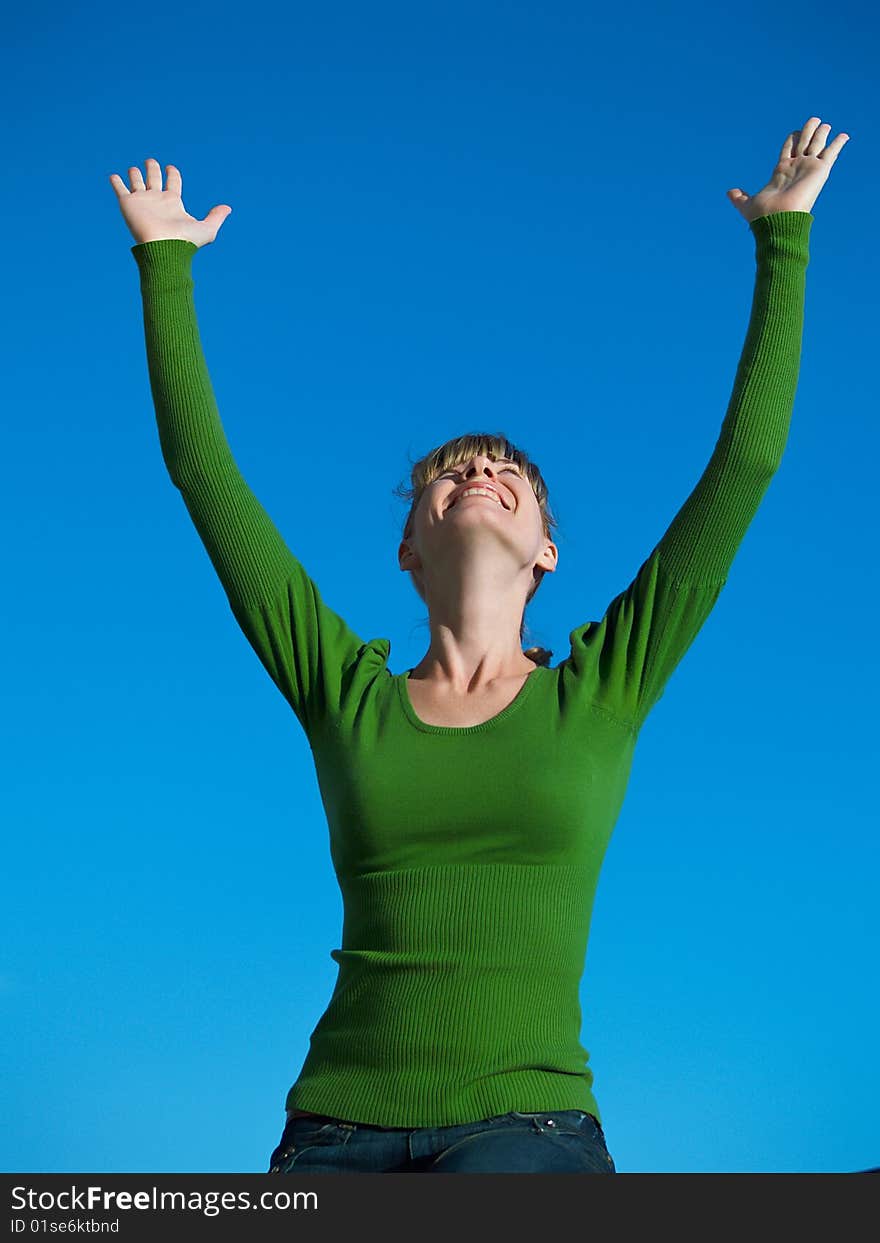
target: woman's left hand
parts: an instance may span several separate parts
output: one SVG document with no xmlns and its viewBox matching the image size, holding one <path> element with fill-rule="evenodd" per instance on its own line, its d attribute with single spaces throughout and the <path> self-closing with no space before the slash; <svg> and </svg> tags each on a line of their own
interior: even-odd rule
<svg viewBox="0 0 880 1243">
<path fill-rule="evenodd" d="M 758 217 L 781 211 L 810 211 L 827 179 L 837 157 L 850 136 L 842 131 L 826 149 L 825 143 L 831 129 L 829 123 L 820 123 L 820 117 L 810 117 L 800 132 L 794 131 L 787 136 L 782 148 L 779 160 L 767 185 L 754 196 L 748 196 L 741 188 L 729 189 L 726 194 L 731 202 L 749 222 Z"/>
</svg>

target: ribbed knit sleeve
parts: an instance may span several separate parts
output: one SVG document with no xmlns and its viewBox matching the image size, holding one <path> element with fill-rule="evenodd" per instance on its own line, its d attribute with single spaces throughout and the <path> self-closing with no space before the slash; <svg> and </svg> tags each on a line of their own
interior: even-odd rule
<svg viewBox="0 0 880 1243">
<path fill-rule="evenodd" d="M 805 281 L 812 213 L 789 211 L 763 216 L 749 222 L 755 245 L 757 270 L 750 319 L 728 407 L 716 445 L 702 476 L 629 586 L 611 602 L 601 623 L 588 622 L 571 632 L 570 668 L 591 698 L 627 723 L 639 727 L 664 691 L 667 681 L 694 640 L 716 602 L 729 573 L 735 555 L 780 463 L 787 439 L 799 373 L 804 311 Z"/>
<path fill-rule="evenodd" d="M 223 430 L 200 339 L 194 303 L 191 264 L 197 245 L 180 238 L 137 244 L 130 249 L 139 267 L 148 368 L 162 455 L 174 486 L 178 489 L 224 589 L 234 617 L 275 684 L 288 701 L 311 741 L 315 731 L 339 708 L 343 672 L 355 659 L 364 642 L 322 599 L 315 582 L 289 548 L 238 469 Z"/>
</svg>

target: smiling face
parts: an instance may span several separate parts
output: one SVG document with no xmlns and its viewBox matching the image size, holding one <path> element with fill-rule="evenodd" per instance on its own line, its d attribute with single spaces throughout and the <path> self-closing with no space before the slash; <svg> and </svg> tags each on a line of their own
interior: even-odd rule
<svg viewBox="0 0 880 1243">
<path fill-rule="evenodd" d="M 464 558 L 492 558 L 487 568 L 499 557 L 507 568 L 497 567 L 499 573 L 530 571 L 529 584 L 534 583 L 533 569 L 556 570 L 557 549 L 549 537 L 542 508 L 531 483 L 515 460 L 477 452 L 441 472 L 424 487 L 408 523 L 408 537 L 400 542 L 399 557 L 401 570 L 410 570 L 419 595 L 425 600 L 423 569 L 427 563 L 439 574 L 449 571 Z"/>
<path fill-rule="evenodd" d="M 510 512 L 518 510 L 522 504 L 531 502 L 531 509 L 540 517 L 540 507 L 531 485 L 515 462 L 508 459 L 493 459 L 487 455 L 475 454 L 469 459 L 453 466 L 441 473 L 424 488 L 413 516 L 414 521 L 421 509 L 435 509 L 442 513 L 462 507 L 459 502 L 472 498 L 464 494 L 474 490 L 478 499 L 483 499 Z M 491 493 L 492 497 L 480 497 L 477 491 L 481 488 Z"/>
</svg>

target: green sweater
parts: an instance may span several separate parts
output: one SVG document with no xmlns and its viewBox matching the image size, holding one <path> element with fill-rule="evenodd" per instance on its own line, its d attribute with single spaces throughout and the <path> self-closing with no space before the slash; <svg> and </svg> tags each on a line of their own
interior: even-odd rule
<svg viewBox="0 0 880 1243">
<path fill-rule="evenodd" d="M 640 728 L 710 613 L 785 449 L 799 370 L 811 213 L 781 212 L 751 221 L 757 267 L 750 321 L 726 417 L 704 474 L 630 584 L 610 602 L 603 618 L 570 630 L 570 651 L 556 667 L 536 666 L 511 705 L 484 724 L 467 727 L 432 726 L 419 720 L 408 697 L 407 674 L 389 670 L 390 639 L 360 637 L 323 599 L 306 566 L 292 553 L 240 473 L 224 435 L 200 341 L 190 273 L 195 244 L 171 238 L 131 247 L 139 268 L 149 372 L 163 459 L 213 564 L 240 629 L 301 724 L 310 747 L 329 828 L 331 857 L 343 898 L 342 945 L 332 951 L 338 979 L 285 1105 L 385 1127 L 448 1126 L 514 1110 L 582 1109 L 601 1118 L 581 1034 L 579 991 L 599 870 L 621 808 Z"/>
</svg>

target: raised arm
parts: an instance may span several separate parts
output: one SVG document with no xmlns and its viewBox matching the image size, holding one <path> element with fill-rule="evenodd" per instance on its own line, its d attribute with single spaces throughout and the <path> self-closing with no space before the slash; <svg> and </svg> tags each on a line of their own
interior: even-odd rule
<svg viewBox="0 0 880 1243">
<path fill-rule="evenodd" d="M 716 603 L 738 549 L 780 462 L 786 444 L 799 374 L 809 236 L 814 217 L 810 210 L 847 135 L 841 135 L 825 150 L 828 127 L 811 117 L 801 132 L 788 135 L 769 186 L 752 198 L 735 189 L 727 195 L 748 221 L 754 238 L 757 269 L 750 319 L 729 405 L 714 451 L 699 481 L 629 586 L 611 602 L 601 623 L 589 622 L 571 632 L 571 670 L 590 697 L 626 723 L 639 728 Z"/>
<path fill-rule="evenodd" d="M 136 242 L 131 249 L 139 268 L 148 366 L 162 455 L 174 486 L 178 489 L 226 593 L 233 614 L 268 673 L 292 707 L 310 739 L 338 704 L 343 671 L 364 644 L 347 623 L 324 603 L 312 578 L 291 551 L 238 469 L 223 430 L 200 339 L 194 304 L 191 265 L 196 249 L 213 240 L 230 207 L 215 207 L 201 223 L 183 210 L 180 173 L 169 164 L 166 190 L 162 191 L 161 172 L 156 160 L 147 160 L 147 185 L 134 167 L 130 192 L 115 174 L 111 179 Z"/>
</svg>

